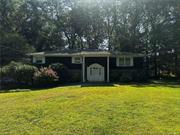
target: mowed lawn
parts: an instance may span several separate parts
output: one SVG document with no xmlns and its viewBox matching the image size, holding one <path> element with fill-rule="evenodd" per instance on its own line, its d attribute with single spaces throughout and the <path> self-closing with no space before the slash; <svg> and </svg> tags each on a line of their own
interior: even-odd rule
<svg viewBox="0 0 180 135">
<path fill-rule="evenodd" d="M 60 87 L 51 89 L 21 92 L 5 93 L 0 93 L 0 134 L 5 135 L 46 135 L 180 135 L 180 85 L 173 86 L 155 85 L 144 85 L 140 86 L 136 85 L 118 85 L 116 86 L 83 87 L 78 86 L 66 87 Z"/>
</svg>

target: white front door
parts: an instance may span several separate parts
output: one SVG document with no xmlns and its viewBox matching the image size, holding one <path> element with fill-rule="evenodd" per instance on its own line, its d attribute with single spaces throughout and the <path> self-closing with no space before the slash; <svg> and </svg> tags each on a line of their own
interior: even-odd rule
<svg viewBox="0 0 180 135">
<path fill-rule="evenodd" d="M 87 68 L 87 80 L 91 82 L 103 82 L 104 80 L 104 67 L 99 64 L 95 63 L 96 64 L 93 64 L 88 67 Z"/>
</svg>

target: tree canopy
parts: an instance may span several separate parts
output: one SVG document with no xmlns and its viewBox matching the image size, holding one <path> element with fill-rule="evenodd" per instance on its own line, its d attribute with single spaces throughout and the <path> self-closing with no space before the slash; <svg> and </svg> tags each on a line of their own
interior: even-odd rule
<svg viewBox="0 0 180 135">
<path fill-rule="evenodd" d="M 26 53 L 34 51 L 44 51 L 68 49 L 78 50 L 81 49 L 102 49 L 119 51 L 136 52 L 144 53 L 148 56 L 152 56 L 170 54 L 178 54 L 180 51 L 180 0 L 98 0 L 0 0 L 0 38 L 1 60 L 1 64 L 5 64 L 13 60 L 20 60 Z"/>
</svg>

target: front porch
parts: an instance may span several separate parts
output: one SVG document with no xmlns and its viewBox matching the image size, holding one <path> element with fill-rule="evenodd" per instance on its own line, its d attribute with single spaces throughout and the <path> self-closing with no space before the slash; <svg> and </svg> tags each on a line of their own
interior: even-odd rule
<svg viewBox="0 0 180 135">
<path fill-rule="evenodd" d="M 102 57 L 95 57 L 83 56 L 82 59 L 82 81 L 83 83 L 88 82 L 97 82 L 95 83 L 100 82 L 107 82 L 108 84 L 109 80 L 109 56 L 104 57 L 100 56 Z"/>
</svg>

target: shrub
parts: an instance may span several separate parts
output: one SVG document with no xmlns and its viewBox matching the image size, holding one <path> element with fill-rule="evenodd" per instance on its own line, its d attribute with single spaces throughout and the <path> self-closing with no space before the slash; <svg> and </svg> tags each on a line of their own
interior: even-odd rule
<svg viewBox="0 0 180 135">
<path fill-rule="evenodd" d="M 35 72 L 34 77 L 34 84 L 38 86 L 49 86 L 53 84 L 55 84 L 55 83 L 58 79 L 60 77 L 58 77 L 56 72 L 52 69 L 49 67 L 48 68 L 44 67 L 45 68 L 40 68 L 39 70 Z"/>
<path fill-rule="evenodd" d="M 134 72 L 132 76 L 133 76 L 133 80 L 136 82 L 143 83 L 143 82 L 147 82 L 148 78 L 148 76 L 145 70 L 139 70 L 135 72 Z"/>
<path fill-rule="evenodd" d="M 34 73 L 38 70 L 36 67 L 29 65 L 28 65 L 22 64 L 24 65 L 20 65 L 16 67 L 16 72 L 15 73 L 16 77 L 15 77 L 18 83 L 19 82 L 22 84 L 31 84 L 33 80 Z"/>
<path fill-rule="evenodd" d="M 75 83 L 81 82 L 81 71 L 77 70 L 72 70 L 70 71 L 71 79 L 70 77 L 70 82 Z"/>
<path fill-rule="evenodd" d="M 180 68 L 178 68 L 177 71 L 177 78 L 179 78 L 180 80 Z"/>
<path fill-rule="evenodd" d="M 113 70 L 115 71 L 111 71 L 110 74 L 110 78 L 112 82 L 123 82 L 127 83 L 128 82 L 133 82 L 131 81 L 136 82 L 146 82 L 148 79 L 148 77 L 145 71 L 146 70 Z"/>
<path fill-rule="evenodd" d="M 121 72 L 111 71 L 110 74 L 110 81 L 113 82 L 119 82 L 119 80 L 122 75 L 122 73 Z"/>
<path fill-rule="evenodd" d="M 126 72 L 121 74 L 123 75 L 121 77 L 120 75 L 119 81 L 122 82 L 123 82 L 127 83 L 133 81 L 132 75 L 131 71 L 130 73 Z"/>
<path fill-rule="evenodd" d="M 20 63 L 19 63 L 12 61 L 11 63 L 1 68 L 1 72 L 0 77 L 3 78 L 13 78 L 17 75 L 15 75 L 17 65 L 18 66 L 22 64 Z"/>
<path fill-rule="evenodd" d="M 7 85 L 11 83 L 22 84 L 32 84 L 32 81 L 34 73 L 37 69 L 37 68 L 31 65 L 24 64 L 16 62 L 11 62 L 11 63 L 1 68 L 0 78 L 1 78 L 3 83 L 7 83 Z"/>
<path fill-rule="evenodd" d="M 70 78 L 70 74 L 67 67 L 63 64 L 59 63 L 54 63 L 49 66 L 57 73 L 57 74 L 60 78 L 59 77 L 59 82 L 62 83 L 66 83 L 70 81 L 71 79 Z"/>
</svg>

